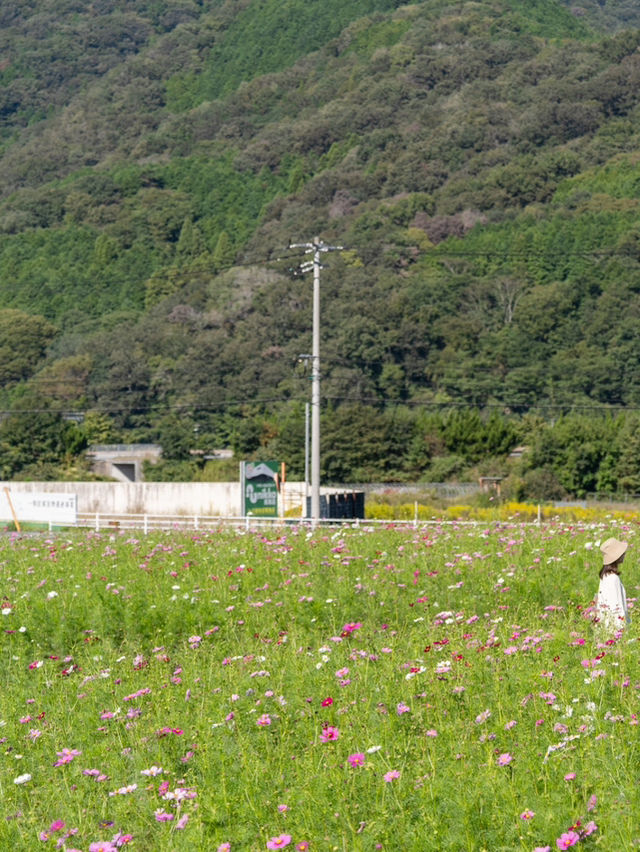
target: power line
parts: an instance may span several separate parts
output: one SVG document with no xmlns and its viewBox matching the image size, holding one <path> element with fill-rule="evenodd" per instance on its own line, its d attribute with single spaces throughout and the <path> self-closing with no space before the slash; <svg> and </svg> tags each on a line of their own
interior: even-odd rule
<svg viewBox="0 0 640 852">
<path fill-rule="evenodd" d="M 640 404 L 614 404 L 580 403 L 571 401 L 561 402 L 538 402 L 531 404 L 512 401 L 492 402 L 478 402 L 463 400 L 435 401 L 413 400 L 395 400 L 391 401 L 374 397 L 353 397 L 336 395 L 324 396 L 326 402 L 366 405 L 373 407 L 395 408 L 402 407 L 446 410 L 453 409 L 497 410 L 509 414 L 517 414 L 540 411 L 575 412 L 613 414 L 640 411 Z M 255 398 L 235 399 L 209 403 L 184 403 L 164 405 L 159 404 L 125 407 L 107 406 L 88 406 L 80 408 L 40 408 L 0 409 L 0 417 L 6 417 L 27 414 L 85 415 L 91 413 L 114 414 L 144 414 L 158 412 L 175 412 L 194 413 L 248 407 L 256 407 L 294 403 L 302 403 L 306 401 L 306 395 L 292 395 L 285 397 Z"/>
</svg>

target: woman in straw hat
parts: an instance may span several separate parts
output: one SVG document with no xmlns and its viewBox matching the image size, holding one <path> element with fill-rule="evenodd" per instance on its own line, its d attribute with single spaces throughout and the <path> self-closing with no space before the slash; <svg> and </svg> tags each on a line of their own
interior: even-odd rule
<svg viewBox="0 0 640 852">
<path fill-rule="evenodd" d="M 628 613 L 625 589 L 620 578 L 620 567 L 624 559 L 628 543 L 614 538 L 609 538 L 601 544 L 600 548 L 603 554 L 603 566 L 600 572 L 600 581 L 596 604 L 596 618 L 598 625 L 608 633 L 614 633 L 623 629 L 630 621 Z"/>
</svg>

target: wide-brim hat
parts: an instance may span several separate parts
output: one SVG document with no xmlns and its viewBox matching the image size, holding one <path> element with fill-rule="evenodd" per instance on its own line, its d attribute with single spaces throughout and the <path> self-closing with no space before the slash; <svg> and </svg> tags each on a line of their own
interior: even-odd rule
<svg viewBox="0 0 640 852">
<path fill-rule="evenodd" d="M 626 551 L 628 547 L 628 543 L 612 537 L 603 542 L 600 546 L 600 548 L 603 554 L 603 564 L 608 565 L 617 561 Z"/>
</svg>

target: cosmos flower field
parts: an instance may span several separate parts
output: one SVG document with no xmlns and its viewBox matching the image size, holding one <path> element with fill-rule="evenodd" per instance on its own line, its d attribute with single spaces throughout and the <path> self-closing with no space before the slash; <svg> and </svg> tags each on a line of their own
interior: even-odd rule
<svg viewBox="0 0 640 852">
<path fill-rule="evenodd" d="M 635 524 L 530 526 L 502 525 L 316 529 L 292 526 L 269 530 L 142 534 L 115 532 L 3 537 L 0 541 L 2 656 L 0 702 L 0 850 L 202 850 L 224 852 L 268 850 L 481 850 L 632 849 L 640 845 L 639 720 L 640 669 L 637 618 L 623 635 L 609 639 L 595 635 L 589 608 L 598 586 L 599 540 L 614 534 L 631 542 L 622 577 L 632 606 L 638 584 Z"/>
</svg>

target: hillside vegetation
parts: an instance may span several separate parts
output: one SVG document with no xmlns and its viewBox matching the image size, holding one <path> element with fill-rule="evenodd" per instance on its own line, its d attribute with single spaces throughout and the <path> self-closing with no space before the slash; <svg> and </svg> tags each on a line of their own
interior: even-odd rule
<svg viewBox="0 0 640 852">
<path fill-rule="evenodd" d="M 166 460 L 152 475 L 181 479 L 222 475 L 193 462 L 189 449 L 231 445 L 243 456 L 268 454 L 288 461 L 292 476 L 304 471 L 304 404 L 309 398 L 309 374 L 298 356 L 311 350 L 311 281 L 296 274 L 302 255 L 287 246 L 319 236 L 346 249 L 329 255 L 322 277 L 323 477 L 335 481 L 444 478 L 489 473 L 507 476 L 514 497 L 640 491 L 640 465 L 635 452 L 640 396 L 640 143 L 640 14 L 631 2 L 566 4 L 550 0 L 428 1 L 404 5 L 388 0 L 94 2 L 33 1 L 19 7 L 0 1 L 0 234 L 0 324 L 3 330 L 0 392 L 7 415 L 0 425 L 1 476 L 85 476 L 77 459 L 88 441 L 159 440 Z M 505 456 L 518 442 L 530 447 L 516 467 L 507 467 Z M 81 424 L 60 418 L 67 412 L 84 412 Z"/>
</svg>

